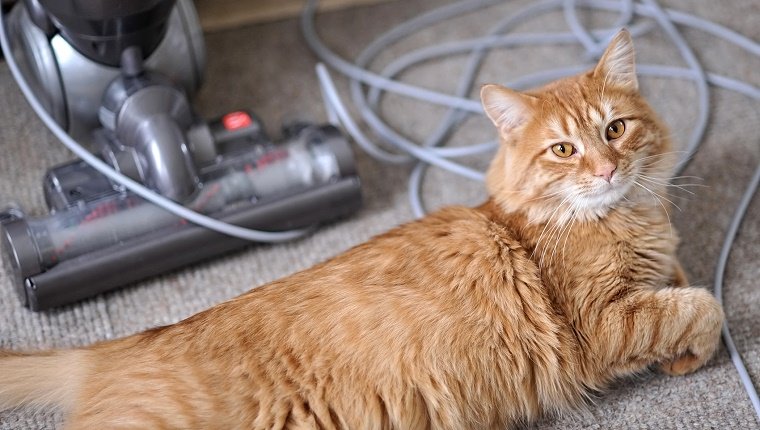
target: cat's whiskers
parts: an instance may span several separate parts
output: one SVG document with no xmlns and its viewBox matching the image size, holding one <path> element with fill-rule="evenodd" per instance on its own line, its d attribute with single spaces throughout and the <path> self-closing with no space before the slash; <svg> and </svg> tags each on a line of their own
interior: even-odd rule
<svg viewBox="0 0 760 430">
<path fill-rule="evenodd" d="M 639 186 L 648 192 L 649 192 L 653 199 L 659 203 L 663 209 L 667 218 L 671 237 L 673 236 L 672 223 L 669 217 L 669 213 L 667 209 L 661 200 L 661 196 L 640 183 L 634 180 L 634 184 Z M 680 210 L 677 205 L 673 204 L 674 206 Z"/>
<path fill-rule="evenodd" d="M 671 167 L 670 167 L 672 163 L 668 161 L 667 164 L 659 164 L 666 160 L 661 160 L 657 161 L 643 163 L 632 163 L 632 166 L 640 171 L 643 171 L 648 173 L 657 175 L 663 177 L 663 179 L 669 176 Z"/>
<path fill-rule="evenodd" d="M 567 233 L 564 240 L 562 248 L 562 251 L 560 255 L 562 257 L 564 257 L 565 253 L 565 248 L 569 237 L 572 230 L 577 219 L 577 217 L 573 216 L 571 220 L 571 222 L 567 230 Z"/>
<path fill-rule="evenodd" d="M 575 197 L 569 202 L 570 206 L 566 212 L 565 211 L 566 216 L 563 216 L 561 222 L 556 223 L 560 227 L 555 231 L 557 232 L 556 239 L 549 261 L 555 261 L 556 252 L 564 234 L 565 236 L 565 242 L 569 234 L 570 230 L 575 221 L 576 206 L 575 203 L 579 198 Z M 562 257 L 564 254 L 564 245 L 559 256 Z"/>
<path fill-rule="evenodd" d="M 678 155 L 685 154 L 685 151 L 670 151 L 665 153 L 654 154 L 637 159 L 633 160 L 633 163 L 642 163 L 642 166 L 648 166 L 657 164 L 666 161 L 674 162 L 678 160 L 671 160 L 666 157 L 677 157 Z"/>
<path fill-rule="evenodd" d="M 543 194 L 530 199 L 523 201 L 525 202 L 529 202 L 541 199 L 544 199 L 552 197 L 562 193 L 571 187 L 566 187 L 568 188 L 561 189 L 548 194 Z M 500 192 L 512 194 L 525 193 L 525 190 L 504 190 Z"/>
<path fill-rule="evenodd" d="M 655 167 L 662 162 L 667 161 L 664 157 L 674 154 L 685 153 L 684 151 L 673 151 L 668 153 L 656 154 L 644 157 L 632 161 L 631 166 L 644 170 Z M 653 176 L 641 174 L 639 175 L 644 176 L 650 179 L 654 179 L 670 185 L 679 186 L 703 186 L 705 185 L 691 183 L 687 184 L 680 184 L 674 183 L 674 181 L 688 179 L 702 181 L 703 178 L 696 176 L 685 175 L 677 176 L 672 176 L 668 175 L 662 176 Z"/>
<path fill-rule="evenodd" d="M 663 189 L 662 193 L 673 198 L 689 198 L 685 196 L 666 192 L 671 188 L 688 194 L 692 196 L 697 196 L 697 194 L 685 187 L 707 187 L 703 184 L 689 183 L 675 183 L 674 180 L 685 179 L 696 179 L 701 180 L 701 178 L 693 176 L 676 176 L 669 179 L 649 176 L 641 173 L 637 176 L 644 181 L 655 186 L 660 187 Z"/>
<path fill-rule="evenodd" d="M 671 199 L 687 199 L 690 197 L 686 196 L 681 196 L 674 194 L 666 192 L 667 191 L 660 190 L 654 191 L 656 190 L 652 189 L 653 192 L 657 193 L 657 195 L 664 199 L 668 200 L 670 202 L 675 206 L 677 206 L 673 202 L 665 197 L 666 196 Z M 649 184 L 647 185 L 651 186 L 653 185 Z"/>
<path fill-rule="evenodd" d="M 579 208 L 576 204 L 580 198 L 576 195 L 570 202 L 570 207 L 567 212 L 567 216 L 563 217 L 565 218 L 562 223 L 562 228 L 557 236 L 557 240 L 555 243 L 554 250 L 552 254 L 552 260 L 553 260 L 560 242 L 562 242 L 563 235 L 565 235 L 565 242 L 576 219 L 578 218 L 577 215 Z M 563 252 L 558 256 L 562 257 L 564 254 L 564 245 L 563 247 Z"/>
<path fill-rule="evenodd" d="M 548 199 L 566 192 L 567 191 L 573 187 L 569 186 L 551 193 L 538 196 L 524 201 L 524 203 L 526 203 L 544 199 Z"/>
<path fill-rule="evenodd" d="M 672 163 L 675 161 L 667 158 L 669 156 L 661 156 L 650 156 L 639 159 L 633 160 L 633 162 L 642 167 L 650 167 L 655 166 L 661 163 L 666 162 Z"/>
<path fill-rule="evenodd" d="M 523 205 L 527 203 L 540 201 L 541 200 L 548 200 L 559 195 L 564 194 L 573 189 L 573 186 L 566 186 L 551 193 L 542 195 L 526 200 L 522 202 Z M 527 224 L 530 225 L 534 225 L 539 223 L 544 222 L 544 217 L 531 217 L 530 215 Z M 539 209 L 535 209 L 529 212 L 534 212 Z M 563 200 L 560 205 L 565 201 Z M 543 203 L 549 203 L 547 202 L 540 202 Z M 556 210 L 559 208 L 555 208 L 555 212 Z M 553 211 L 551 217 L 553 215 Z"/>
<path fill-rule="evenodd" d="M 571 196 L 566 196 L 557 206 L 552 212 L 549 216 L 549 218 L 545 221 L 546 223 L 541 233 L 536 241 L 536 246 L 533 251 L 534 254 L 540 245 L 541 247 L 541 241 L 544 237 L 547 232 L 547 228 L 549 228 L 552 220 L 562 206 Z"/>
<path fill-rule="evenodd" d="M 691 183 L 676 183 L 673 181 L 681 180 L 690 179 L 702 181 L 703 178 L 695 176 L 675 176 L 664 178 L 655 177 L 641 174 L 643 175 L 640 176 L 644 176 L 650 179 L 656 180 L 666 185 L 679 186 L 696 186 L 707 187 L 703 184 Z"/>
<path fill-rule="evenodd" d="M 539 267 L 545 267 L 544 261 L 547 251 L 549 248 L 549 243 L 550 243 L 555 231 L 559 228 L 560 224 L 559 222 L 553 224 L 547 233 L 545 244 L 541 250 L 541 254 L 539 260 Z"/>
<path fill-rule="evenodd" d="M 657 192 L 646 187 L 645 186 L 646 189 L 658 197 L 667 201 L 680 211 L 682 211 L 680 207 L 671 200 L 658 193 Z M 639 183 L 638 182 L 639 185 L 644 186 L 643 184 Z"/>
<path fill-rule="evenodd" d="M 693 179 L 700 180 L 700 181 L 704 180 L 703 178 L 696 176 L 690 176 L 687 175 L 683 176 L 674 176 L 669 178 L 670 180 L 687 179 Z"/>
<path fill-rule="evenodd" d="M 547 234 L 546 244 L 543 249 L 540 260 L 541 266 L 543 266 L 545 256 L 549 248 L 548 244 L 554 241 L 554 246 L 549 256 L 550 257 L 549 261 L 554 261 L 554 257 L 558 244 L 561 240 L 562 235 L 566 227 L 569 226 L 569 221 L 574 219 L 575 210 L 576 208 L 575 203 L 578 199 L 578 196 L 570 195 L 570 199 L 565 199 L 565 202 L 569 205 L 562 213 Z"/>
<path fill-rule="evenodd" d="M 694 185 L 700 185 L 698 184 L 675 184 L 662 181 L 657 178 L 650 177 L 646 175 L 639 174 L 639 178 L 647 182 L 655 185 L 665 187 L 663 188 L 667 189 L 667 187 L 672 187 L 696 197 L 696 193 L 695 193 L 683 187 L 685 186 Z M 665 192 L 663 192 L 667 195 L 674 197 L 682 197 L 677 195 Z"/>
<path fill-rule="evenodd" d="M 573 195 L 568 195 L 561 201 L 550 215 L 546 222 L 544 227 L 536 242 L 536 244 L 531 255 L 532 260 L 536 252 L 542 244 L 542 240 L 547 232 L 547 228 L 551 225 L 552 220 L 564 203 L 570 199 Z M 542 266 L 543 258 L 543 252 L 539 262 L 539 266 Z M 552 229 L 555 227 L 552 225 Z"/>
<path fill-rule="evenodd" d="M 661 193 L 673 197 L 680 197 L 667 192 L 668 187 L 671 185 L 666 182 L 663 182 L 655 179 L 651 179 L 647 178 L 640 174 L 638 178 L 648 183 L 648 185 L 656 189 Z"/>
<path fill-rule="evenodd" d="M 686 154 L 687 152 L 688 151 L 678 150 L 671 150 L 673 151 L 669 151 L 652 154 L 648 156 L 640 158 L 643 159 L 658 157 L 669 156 L 673 155 Z"/>
<path fill-rule="evenodd" d="M 547 242 L 546 250 L 550 249 L 549 248 L 548 244 L 553 243 L 552 250 L 548 257 L 550 257 L 549 261 L 553 260 L 557 249 L 557 245 L 562 237 L 562 234 L 565 230 L 565 228 L 569 223 L 574 211 L 574 203 L 578 198 L 574 196 L 567 202 L 568 206 L 557 219 L 553 229 L 550 232 L 549 238 Z"/>
</svg>

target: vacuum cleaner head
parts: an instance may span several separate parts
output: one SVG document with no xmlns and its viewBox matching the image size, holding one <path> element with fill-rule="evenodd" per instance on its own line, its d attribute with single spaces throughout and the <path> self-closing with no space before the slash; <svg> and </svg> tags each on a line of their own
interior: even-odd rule
<svg viewBox="0 0 760 430">
<path fill-rule="evenodd" d="M 30 220 L 18 208 L 5 212 L 1 235 L 6 266 L 12 269 L 22 303 L 34 310 L 40 310 L 69 303 L 250 244 L 250 242 L 221 234 L 192 224 L 124 190 L 82 161 L 78 160 L 48 170 L 43 186 L 51 215 Z M 355 170 L 352 152 L 347 141 L 335 127 L 309 124 L 298 124 L 290 127 L 284 141 L 276 144 L 268 140 L 260 123 L 245 112 L 238 111 L 206 124 L 196 124 L 207 131 L 190 133 L 190 147 L 205 139 L 196 136 L 211 136 L 215 155 L 212 160 L 198 168 L 199 188 L 185 201 L 186 206 L 224 221 L 244 227 L 274 231 L 307 227 L 353 213 L 361 204 L 360 182 Z M 103 133 L 99 138 L 104 146 L 119 146 L 113 134 Z"/>
</svg>

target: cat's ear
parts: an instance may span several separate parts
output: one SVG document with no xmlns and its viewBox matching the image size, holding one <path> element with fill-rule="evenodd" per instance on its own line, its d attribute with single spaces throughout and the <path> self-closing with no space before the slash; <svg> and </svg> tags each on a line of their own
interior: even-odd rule
<svg viewBox="0 0 760 430">
<path fill-rule="evenodd" d="M 635 63 L 635 52 L 631 36 L 627 29 L 623 28 L 612 39 L 596 67 L 593 72 L 594 77 L 601 80 L 607 85 L 615 85 L 633 91 L 638 91 L 638 81 L 636 76 Z"/>
<path fill-rule="evenodd" d="M 533 105 L 536 99 L 532 96 L 526 95 L 499 85 L 493 84 L 486 84 L 481 89 L 481 99 L 484 110 L 487 115 L 502 134 L 507 134 L 525 124 L 531 117 L 533 113 Z"/>
</svg>

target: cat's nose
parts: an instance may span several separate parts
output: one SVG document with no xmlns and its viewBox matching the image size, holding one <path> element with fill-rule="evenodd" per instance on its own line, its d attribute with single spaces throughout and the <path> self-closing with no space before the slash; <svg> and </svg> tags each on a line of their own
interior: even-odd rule
<svg viewBox="0 0 760 430">
<path fill-rule="evenodd" d="M 612 177 L 617 167 L 614 163 L 608 162 L 609 163 L 604 163 L 598 166 L 594 174 L 595 176 L 600 177 L 604 179 L 608 182 L 611 182 Z"/>
</svg>

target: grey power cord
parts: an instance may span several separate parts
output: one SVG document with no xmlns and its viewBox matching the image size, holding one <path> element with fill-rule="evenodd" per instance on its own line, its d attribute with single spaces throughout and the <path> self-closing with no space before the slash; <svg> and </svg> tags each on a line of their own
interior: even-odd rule
<svg viewBox="0 0 760 430">
<path fill-rule="evenodd" d="M 736 235 L 741 224 L 742 223 L 749 205 L 758 188 L 760 181 L 760 166 L 758 166 L 738 205 L 726 234 L 720 253 L 715 274 L 714 289 L 714 293 L 720 304 L 723 305 L 723 282 L 725 275 L 725 270 L 730 252 Z M 729 355 L 737 370 L 750 398 L 752 404 L 760 420 L 760 399 L 757 392 L 752 384 L 751 378 L 747 371 L 742 358 L 735 345 L 729 329 L 728 323 L 724 322 L 722 333 Z"/>
<path fill-rule="evenodd" d="M 466 97 L 470 90 L 487 51 L 492 48 L 533 44 L 581 44 L 586 50 L 585 65 L 536 72 L 506 84 L 513 88 L 522 89 L 539 85 L 555 79 L 578 73 L 594 65 L 590 61 L 602 53 L 609 39 L 620 26 L 628 25 L 634 37 L 652 29 L 651 23 L 630 25 L 633 17 L 653 18 L 678 49 L 688 68 L 646 64 L 637 65 L 638 74 L 691 80 L 696 84 L 699 103 L 697 122 L 675 171 L 682 172 L 699 148 L 706 128 L 710 109 L 709 84 L 741 93 L 760 101 L 760 89 L 748 83 L 706 72 L 674 24 L 692 27 L 723 39 L 760 58 L 760 44 L 718 24 L 681 12 L 663 8 L 654 0 L 620 0 L 543 0 L 535 2 L 498 23 L 485 37 L 427 46 L 398 57 L 377 74 L 366 67 L 390 45 L 426 27 L 460 15 L 500 3 L 493 0 L 464 0 L 429 11 L 395 27 L 377 38 L 352 63 L 336 55 L 319 39 L 314 26 L 316 0 L 309 0 L 301 16 L 301 28 L 307 42 L 322 61 L 349 78 L 352 99 L 363 121 L 387 147 L 395 148 L 397 152 L 391 152 L 379 146 L 363 133 L 358 123 L 350 116 L 325 66 L 317 65 L 317 73 L 327 109 L 332 120 L 341 124 L 360 146 L 380 161 L 394 163 L 416 163 L 409 180 L 409 192 L 412 208 L 417 217 L 425 215 L 420 189 L 426 166 L 434 165 L 470 179 L 483 180 L 483 173 L 449 159 L 493 150 L 496 143 L 490 142 L 455 148 L 440 148 L 448 135 L 468 114 L 482 114 L 479 102 Z M 381 94 L 387 91 L 450 108 L 447 114 L 432 134 L 422 142 L 413 142 L 394 130 L 379 116 L 378 107 Z M 471 53 L 454 95 L 434 91 L 395 80 L 395 75 L 423 61 L 463 53 Z M 736 212 L 722 248 L 715 279 L 715 295 L 722 303 L 722 285 L 725 267 L 734 237 L 760 181 L 760 165 L 757 170 Z M 526 33 L 506 34 L 516 24 L 545 13 L 559 9 L 563 11 L 571 33 Z M 722 336 L 760 422 L 760 403 L 756 390 L 731 337 L 729 327 L 725 321 Z M 589 31 L 579 22 L 576 12 L 577 7 L 618 12 L 618 18 L 611 29 Z"/>
</svg>

